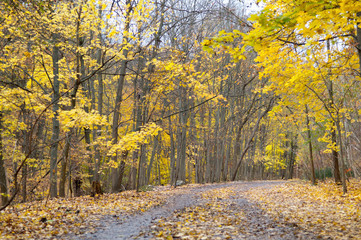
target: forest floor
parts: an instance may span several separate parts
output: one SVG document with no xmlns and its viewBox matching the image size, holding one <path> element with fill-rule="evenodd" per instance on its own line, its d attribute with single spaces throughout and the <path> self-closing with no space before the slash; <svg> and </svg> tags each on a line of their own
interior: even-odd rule
<svg viewBox="0 0 361 240">
<path fill-rule="evenodd" d="M 349 195 L 342 195 L 341 188 L 331 182 L 323 182 L 313 187 L 308 182 L 298 181 L 270 181 L 236 182 L 213 184 L 194 184 L 182 186 L 175 189 L 168 186 L 155 187 L 153 191 L 137 193 L 132 190 L 117 194 L 105 194 L 96 198 L 86 196 L 78 198 L 49 200 L 16 205 L 11 207 L 0 213 L 0 239 L 139 239 L 361 239 L 361 184 L 358 180 L 349 182 Z"/>
</svg>

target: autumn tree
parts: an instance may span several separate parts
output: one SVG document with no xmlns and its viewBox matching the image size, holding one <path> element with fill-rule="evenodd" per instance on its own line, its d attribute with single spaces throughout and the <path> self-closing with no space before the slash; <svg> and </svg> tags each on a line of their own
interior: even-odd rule
<svg viewBox="0 0 361 240">
<path fill-rule="evenodd" d="M 223 46 L 227 36 L 243 36 L 244 47 L 234 53 L 235 57 L 247 51 L 246 46 L 251 46 L 258 54 L 257 60 L 262 70 L 260 76 L 269 78 L 271 84 L 262 92 L 273 91 L 278 95 L 286 98 L 296 98 L 298 102 L 297 111 L 304 112 L 305 104 L 309 107 L 311 112 L 315 112 L 316 121 L 326 122 L 328 131 L 323 139 L 329 143 L 329 150 L 333 151 L 335 179 L 338 182 L 338 165 L 340 161 L 341 167 L 340 173 L 344 192 L 347 191 L 345 179 L 346 162 L 343 144 L 344 140 L 342 135 L 343 129 L 342 119 L 346 118 L 348 110 L 344 105 L 345 100 L 352 91 L 351 86 L 357 85 L 359 67 L 358 34 L 358 13 L 355 7 L 359 2 L 347 1 L 337 1 L 332 3 L 299 1 L 264 1 L 265 7 L 260 13 L 253 16 L 250 20 L 254 22 L 253 27 L 249 34 L 240 34 L 236 32 L 228 34 L 221 34 L 222 39 L 214 39 Z"/>
</svg>

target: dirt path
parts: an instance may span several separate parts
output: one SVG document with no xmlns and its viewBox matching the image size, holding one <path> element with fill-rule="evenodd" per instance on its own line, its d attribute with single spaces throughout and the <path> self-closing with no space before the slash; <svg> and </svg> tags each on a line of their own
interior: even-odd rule
<svg viewBox="0 0 361 240">
<path fill-rule="evenodd" d="M 267 215 L 253 203 L 249 202 L 244 193 L 258 187 L 270 188 L 284 183 L 281 181 L 261 181 L 259 182 L 236 182 L 179 188 L 174 190 L 174 194 L 169 197 L 164 205 L 150 210 L 143 213 L 134 215 L 120 220 L 112 216 L 107 217 L 101 221 L 103 226 L 96 233 L 77 236 L 77 239 L 164 239 L 168 236 L 179 239 L 188 236 L 195 239 L 311 239 L 315 239 L 312 233 L 305 232 L 297 226 L 286 222 L 276 222 Z"/>
</svg>

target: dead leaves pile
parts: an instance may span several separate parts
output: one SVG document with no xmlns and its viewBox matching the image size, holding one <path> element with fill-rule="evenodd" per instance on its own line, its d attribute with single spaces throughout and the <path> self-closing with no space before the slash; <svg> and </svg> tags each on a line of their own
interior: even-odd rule
<svg viewBox="0 0 361 240">
<path fill-rule="evenodd" d="M 298 181 L 293 181 L 271 189 L 265 188 L 252 189 L 247 195 L 251 199 L 256 202 L 260 202 L 262 208 L 276 219 L 282 219 L 300 227 L 311 231 L 322 238 L 339 239 L 361 239 L 361 181 L 351 180 L 348 184 L 348 195 L 342 195 L 342 188 L 330 181 L 324 182 L 320 182 L 317 186 L 313 186 L 306 182 Z"/>
<path fill-rule="evenodd" d="M 55 199 L 47 201 L 32 202 L 9 207 L 4 211 L 0 213 L 0 239 L 33 239 L 60 238 L 67 234 L 82 234 L 88 232 L 94 232 L 96 227 L 100 224 L 103 216 L 111 216 L 121 219 L 129 215 L 145 211 L 152 207 L 163 204 L 166 192 L 153 192 L 137 193 L 134 191 L 129 191 L 117 194 L 106 194 L 98 198 L 94 198 L 87 196 L 69 199 Z"/>
</svg>

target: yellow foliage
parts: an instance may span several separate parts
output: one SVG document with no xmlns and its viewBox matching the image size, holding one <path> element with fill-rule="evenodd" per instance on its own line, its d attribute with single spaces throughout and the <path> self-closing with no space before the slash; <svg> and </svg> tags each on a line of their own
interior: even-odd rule
<svg viewBox="0 0 361 240">
<path fill-rule="evenodd" d="M 109 124 L 108 123 L 106 117 L 104 116 L 99 115 L 95 110 L 93 110 L 89 113 L 85 112 L 85 110 L 81 108 L 74 108 L 76 109 L 68 110 L 63 110 L 59 112 L 59 120 L 62 126 L 65 131 L 69 131 L 72 128 L 76 127 L 87 128 L 91 128 L 91 127 L 96 125 L 100 125 L 104 126 Z"/>
<path fill-rule="evenodd" d="M 111 148 L 108 153 L 110 155 L 115 155 L 117 151 L 126 151 L 131 152 L 139 148 L 142 144 L 147 144 L 151 136 L 156 136 L 162 129 L 154 123 L 149 123 L 141 128 L 141 130 L 136 132 L 132 132 L 127 134 L 120 139 L 117 144 L 112 145 Z"/>
</svg>

